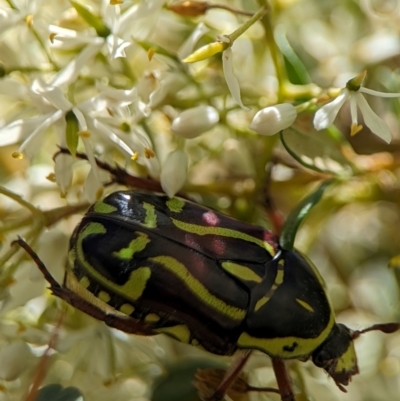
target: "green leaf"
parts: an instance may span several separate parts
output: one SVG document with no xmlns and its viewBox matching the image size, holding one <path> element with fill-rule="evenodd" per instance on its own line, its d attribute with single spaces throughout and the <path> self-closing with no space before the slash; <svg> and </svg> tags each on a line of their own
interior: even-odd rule
<svg viewBox="0 0 400 401">
<path fill-rule="evenodd" d="M 66 141 L 68 149 L 73 156 L 75 156 L 77 150 L 79 139 L 78 133 L 79 131 L 79 125 L 78 120 L 73 111 L 71 110 L 66 114 L 65 118 L 66 122 Z"/>
<path fill-rule="evenodd" d="M 332 184 L 335 180 L 331 179 L 324 182 L 318 187 L 316 191 L 302 199 L 296 207 L 292 211 L 288 217 L 283 227 L 282 232 L 280 238 L 280 245 L 282 249 L 289 250 L 293 250 L 294 248 L 295 237 L 297 233 L 299 227 L 310 211 L 313 206 L 318 203 L 327 187 Z"/>
<path fill-rule="evenodd" d="M 306 130 L 293 126 L 281 132 L 280 137 L 283 145 L 289 154 L 296 160 L 305 167 L 321 173 L 326 173 L 338 176 L 351 176 L 355 168 L 351 162 L 344 155 L 342 150 L 348 143 L 343 143 L 343 139 L 331 132 L 325 131 L 317 131 L 312 128 Z"/>
<path fill-rule="evenodd" d="M 275 37 L 279 48 L 283 55 L 287 72 L 288 78 L 292 84 L 303 85 L 310 83 L 311 81 L 308 70 L 294 50 L 288 41 L 284 32 L 283 33 L 283 28 L 278 28 Z"/>
<path fill-rule="evenodd" d="M 177 363 L 167 368 L 167 374 L 155 383 L 151 401 L 201 401 L 196 388 L 194 387 L 193 383 L 197 369 L 217 368 L 226 369 L 226 365 L 211 359 L 204 359 L 195 358 L 191 359 L 186 359 Z"/>
<path fill-rule="evenodd" d="M 77 12 L 81 18 L 85 20 L 89 25 L 95 29 L 99 37 L 105 38 L 111 34 L 110 29 L 105 25 L 100 17 L 95 15 L 91 13 L 89 9 L 76 2 L 71 0 L 70 2 Z"/>
<path fill-rule="evenodd" d="M 52 384 L 41 388 L 38 392 L 37 396 L 35 401 L 83 401 L 84 398 L 80 390 L 74 387 L 68 387 L 64 388 L 58 384 Z"/>
</svg>

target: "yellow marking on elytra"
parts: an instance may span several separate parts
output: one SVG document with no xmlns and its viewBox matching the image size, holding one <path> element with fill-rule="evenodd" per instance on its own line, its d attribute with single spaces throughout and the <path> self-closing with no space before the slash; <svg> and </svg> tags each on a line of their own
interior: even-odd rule
<svg viewBox="0 0 400 401">
<path fill-rule="evenodd" d="M 308 357 L 318 346 L 324 342 L 330 333 L 335 322 L 334 315 L 331 313 L 329 322 L 323 331 L 319 335 L 318 337 L 312 338 L 285 337 L 281 338 L 261 338 L 253 337 L 245 332 L 239 338 L 237 343 L 239 348 L 246 349 L 255 349 L 260 350 L 272 357 L 276 357 L 282 359 L 287 359 L 304 357 Z M 284 349 L 284 347 L 291 348 L 296 341 L 297 347 L 291 352 Z"/>
<path fill-rule="evenodd" d="M 158 257 L 149 258 L 150 261 L 158 263 L 171 272 L 177 277 L 179 277 L 187 287 L 191 290 L 192 294 L 200 299 L 204 303 L 216 310 L 220 313 L 230 317 L 232 319 L 242 321 L 245 317 L 247 311 L 230 305 L 210 293 L 206 287 L 199 281 L 192 276 L 184 265 L 174 258 L 169 256 L 156 256 Z"/>
<path fill-rule="evenodd" d="M 249 268 L 246 266 L 242 265 L 232 262 L 222 262 L 221 264 L 222 268 L 232 275 L 240 279 L 248 281 L 253 281 L 259 283 L 262 281 L 262 278 Z"/>
<path fill-rule="evenodd" d="M 140 267 L 131 272 L 129 279 L 123 286 L 119 286 L 122 290 L 123 294 L 127 294 L 126 298 L 132 299 L 136 301 L 140 298 L 144 291 L 148 280 L 149 280 L 151 275 L 151 271 L 149 267 Z"/>
<path fill-rule="evenodd" d="M 279 259 L 277 270 L 277 275 L 275 279 L 275 284 L 279 285 L 278 286 L 283 283 L 284 279 L 284 266 L 285 262 L 282 258 L 280 261 Z"/>
<path fill-rule="evenodd" d="M 205 226 L 188 223 L 172 218 L 171 220 L 175 226 L 184 231 L 202 236 L 207 235 L 213 235 L 231 238 L 241 239 L 241 240 L 254 243 L 266 250 L 270 255 L 274 256 L 275 252 L 274 248 L 267 242 L 261 240 L 248 234 L 235 230 L 223 227 Z"/>
<path fill-rule="evenodd" d="M 170 198 L 166 203 L 166 205 L 170 211 L 176 213 L 180 213 L 182 210 L 185 204 L 185 201 L 179 198 Z"/>
<path fill-rule="evenodd" d="M 191 335 L 189 328 L 185 325 L 178 325 L 176 326 L 170 327 L 166 327 L 154 329 L 157 333 L 160 333 L 165 334 L 174 338 L 183 343 L 189 343 Z"/>
<path fill-rule="evenodd" d="M 102 301 L 106 303 L 108 303 L 109 302 L 111 298 L 110 294 L 105 291 L 100 291 L 97 295 L 98 298 Z"/>
<path fill-rule="evenodd" d="M 154 205 L 152 205 L 146 202 L 143 202 L 143 208 L 145 209 L 146 213 L 144 224 L 146 227 L 151 228 L 155 228 L 157 225 L 157 216 L 155 212 L 155 208 Z"/>
<path fill-rule="evenodd" d="M 118 210 L 117 207 L 110 205 L 106 203 L 102 200 L 98 200 L 93 206 L 93 210 L 97 213 L 104 214 L 108 214 L 114 212 Z"/>
<path fill-rule="evenodd" d="M 310 304 L 309 304 L 305 301 L 298 298 L 295 299 L 297 303 L 301 305 L 302 307 L 310 312 L 314 312 L 314 310 Z"/>
<path fill-rule="evenodd" d="M 71 248 L 68 253 L 67 258 L 68 264 L 71 268 L 73 267 L 76 260 L 76 250 L 73 248 Z"/>
<path fill-rule="evenodd" d="M 265 297 L 260 298 L 258 302 L 256 304 L 254 308 L 255 313 L 256 312 L 270 300 L 270 297 L 264 296 Z"/>
<path fill-rule="evenodd" d="M 266 294 L 266 295 L 259 299 L 256 304 L 254 308 L 255 313 L 270 300 L 279 286 L 283 283 L 284 279 L 284 263 L 285 263 L 284 259 L 282 259 L 278 261 L 277 270 L 275 280 L 273 284 Z"/>
<path fill-rule="evenodd" d="M 131 272 L 130 276 L 126 283 L 122 285 L 119 285 L 104 276 L 99 272 L 86 260 L 84 251 L 83 250 L 83 240 L 90 235 L 96 235 L 104 234 L 107 232 L 105 227 L 101 223 L 91 222 L 84 227 L 77 237 L 75 247 L 75 251 L 71 251 L 69 255 L 70 262 L 72 262 L 71 267 L 73 267 L 75 263 L 75 253 L 76 251 L 76 263 L 78 263 L 81 270 L 83 269 L 88 276 L 100 284 L 111 293 L 119 295 L 127 300 L 133 301 L 133 302 L 138 300 L 142 294 L 151 275 L 151 271 L 149 267 L 140 267 Z"/>
<path fill-rule="evenodd" d="M 125 260 L 131 260 L 134 255 L 134 254 L 139 252 L 145 249 L 146 245 L 151 241 L 148 236 L 144 233 L 140 232 L 136 232 L 138 235 L 138 237 L 134 239 L 130 242 L 126 248 L 123 248 L 118 251 L 113 252 L 113 255 L 120 259 Z"/>
<path fill-rule="evenodd" d="M 80 239 L 82 240 L 88 236 L 94 234 L 105 234 L 107 231 L 105 227 L 100 223 L 95 222 L 91 222 L 85 226 L 79 235 L 78 240 Z"/>
<path fill-rule="evenodd" d="M 135 308 L 131 304 L 125 303 L 119 309 L 119 311 L 127 315 L 131 315 L 134 312 Z"/>
<path fill-rule="evenodd" d="M 88 288 L 90 284 L 90 279 L 89 281 L 88 277 L 85 276 L 83 277 L 79 280 L 79 284 L 83 287 L 87 289 Z"/>
<path fill-rule="evenodd" d="M 155 323 L 159 321 L 161 317 L 154 313 L 149 313 L 151 314 L 146 315 L 144 321 L 148 323 Z"/>
</svg>

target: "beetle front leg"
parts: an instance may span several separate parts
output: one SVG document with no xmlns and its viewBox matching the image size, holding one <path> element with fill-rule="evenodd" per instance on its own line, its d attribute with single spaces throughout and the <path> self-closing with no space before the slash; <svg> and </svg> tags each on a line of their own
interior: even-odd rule
<svg viewBox="0 0 400 401">
<path fill-rule="evenodd" d="M 289 376 L 285 363 L 282 359 L 271 358 L 274 371 L 277 380 L 278 386 L 281 396 L 281 401 L 295 401 L 295 398 L 290 377 Z"/>
<path fill-rule="evenodd" d="M 18 244 L 32 259 L 36 264 L 46 280 L 50 285 L 50 289 L 54 295 L 62 299 L 69 304 L 96 319 L 102 321 L 108 326 L 125 332 L 130 334 L 145 335 L 153 335 L 157 334 L 144 323 L 138 322 L 129 316 L 126 316 L 110 313 L 91 303 L 74 292 L 67 288 L 60 285 L 51 274 L 40 258 L 26 242 L 19 236 L 18 239 L 12 243 L 14 244 Z"/>
</svg>

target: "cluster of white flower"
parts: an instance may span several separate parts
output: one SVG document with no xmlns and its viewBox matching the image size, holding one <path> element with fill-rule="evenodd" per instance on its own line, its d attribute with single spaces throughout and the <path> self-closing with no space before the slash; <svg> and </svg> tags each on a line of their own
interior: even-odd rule
<svg viewBox="0 0 400 401">
<path fill-rule="evenodd" d="M 165 0 L 143 2 L 129 7 L 104 1 L 98 16 L 78 3 L 72 2 L 73 12 L 90 24 L 90 29 L 70 29 L 54 23 L 47 26 L 50 43 L 48 52 L 71 51 L 82 48 L 68 64 L 60 68 L 53 57 L 49 60 L 58 71 L 54 75 L 48 70 L 46 79 L 39 74 L 31 74 L 26 83 L 10 73 L 0 81 L 0 93 L 24 105 L 15 113 L 10 113 L 7 123 L 0 128 L 0 146 L 20 143 L 19 151 L 14 153 L 14 157 L 21 158 L 23 153 L 30 157 L 37 153 L 41 134 L 51 128 L 56 135 L 58 147 L 68 147 L 74 154 L 80 138 L 83 144 L 91 166 L 85 185 L 85 196 L 91 203 L 102 195 L 102 185 L 95 161 L 93 150 L 95 146 L 115 146 L 124 154 L 133 159 L 146 164 L 151 174 L 159 177 L 165 191 L 172 197 L 184 184 L 189 161 L 182 144 L 165 156 L 161 175 L 156 161 L 146 161 L 144 155 L 154 154 L 145 151 L 151 147 L 150 140 L 135 124 L 147 117 L 163 103 L 170 93 L 178 90 L 185 85 L 185 77 L 180 74 L 155 71 L 140 78 L 137 85 L 130 85 L 125 89 L 116 89 L 110 82 L 105 86 L 99 77 L 80 102 L 76 103 L 73 98 L 82 96 L 75 87 L 90 71 L 99 55 L 108 55 L 110 62 L 118 58 L 126 58 L 125 50 L 130 46 L 145 45 L 146 39 L 151 36 L 152 26 L 160 15 Z M 384 141 L 390 142 L 391 136 L 387 124 L 372 111 L 362 94 L 396 98 L 400 94 L 387 94 L 370 90 L 361 86 L 364 74 L 349 82 L 333 101 L 320 108 L 315 114 L 314 125 L 318 131 L 331 125 L 343 103 L 349 99 L 352 119 L 351 132 L 352 136 L 361 130 L 357 117 L 357 105 L 361 110 L 365 124 Z M 242 103 L 239 82 L 234 72 L 232 45 L 234 41 L 266 13 L 262 8 L 252 19 L 230 35 L 220 36 L 219 40 L 189 55 L 200 38 L 209 31 L 201 22 L 176 52 L 186 62 L 196 62 L 222 52 L 223 70 L 227 85 L 234 100 L 242 109 L 252 112 Z M 213 128 L 219 122 L 219 111 L 210 104 L 186 109 L 180 113 L 170 110 L 166 115 L 172 115 L 171 132 L 184 139 L 192 139 Z M 262 135 L 273 135 L 289 127 L 295 122 L 298 111 L 305 109 L 303 104 L 285 103 L 267 107 L 256 113 L 249 128 Z M 44 25 L 40 9 L 41 3 L 31 2 L 26 9 L 2 9 L 2 32 L 15 27 L 9 21 L 24 21 L 38 35 L 34 28 Z M 55 175 L 62 194 L 66 195 L 72 181 L 72 158 L 62 153 L 55 159 Z M 121 129 L 122 123 L 128 123 L 131 136 Z M 72 10 L 66 8 L 65 19 Z"/>
</svg>

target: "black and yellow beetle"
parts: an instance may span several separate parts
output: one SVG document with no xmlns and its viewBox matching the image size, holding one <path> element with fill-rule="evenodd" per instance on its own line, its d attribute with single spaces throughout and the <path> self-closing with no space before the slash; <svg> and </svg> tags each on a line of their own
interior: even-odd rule
<svg viewBox="0 0 400 401">
<path fill-rule="evenodd" d="M 179 198 L 172 198 L 152 193 L 128 190 L 113 193 L 91 207 L 73 233 L 70 243 L 67 273 L 64 286 L 58 284 L 39 260 L 35 259 L 55 294 L 74 306 L 114 327 L 130 333 L 149 335 L 163 333 L 185 343 L 195 345 L 215 354 L 230 355 L 239 349 L 257 349 L 277 359 L 312 359 L 317 366 L 324 368 L 342 390 L 358 370 L 353 340 L 364 331 L 377 330 L 392 332 L 398 329 L 398 323 L 376 325 L 363 331 L 354 332 L 342 324 L 337 324 L 320 275 L 310 261 L 296 251 L 282 249 L 278 239 L 270 232 L 260 227 L 240 222 L 220 213 Z M 23 241 L 19 240 L 20 244 L 29 252 Z"/>
</svg>

